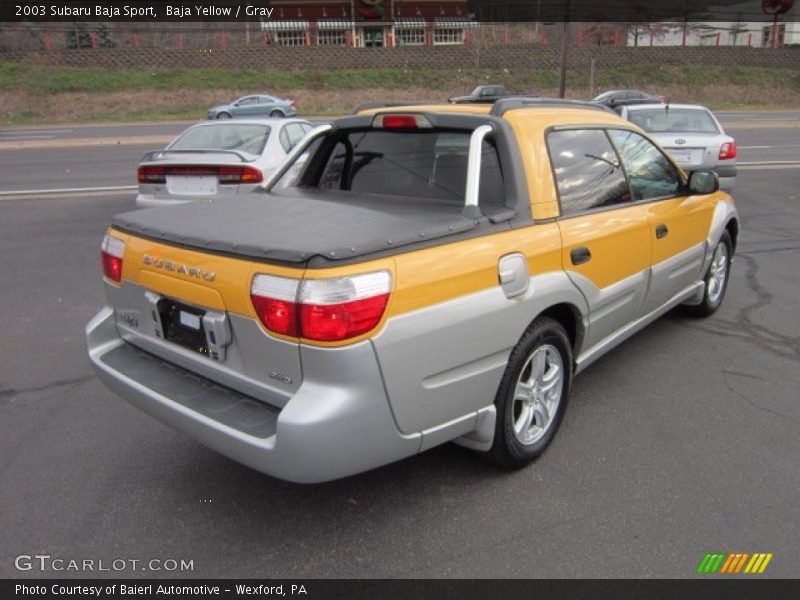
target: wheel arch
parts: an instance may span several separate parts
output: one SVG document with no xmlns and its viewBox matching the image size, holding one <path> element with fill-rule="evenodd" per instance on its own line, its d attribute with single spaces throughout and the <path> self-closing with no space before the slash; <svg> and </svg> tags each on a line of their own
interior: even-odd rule
<svg viewBox="0 0 800 600">
<path fill-rule="evenodd" d="M 573 353 L 573 357 L 577 356 L 584 340 L 585 332 L 584 322 L 579 308 L 574 304 L 567 302 L 561 302 L 552 305 L 541 311 L 531 322 L 531 325 L 537 319 L 542 316 L 548 317 L 559 323 L 566 331 L 571 343 Z"/>
<path fill-rule="evenodd" d="M 737 252 L 736 251 L 739 232 L 739 223 L 737 217 L 732 217 L 726 224 L 725 229 L 728 233 L 731 239 L 732 249 L 733 253 Z"/>
</svg>

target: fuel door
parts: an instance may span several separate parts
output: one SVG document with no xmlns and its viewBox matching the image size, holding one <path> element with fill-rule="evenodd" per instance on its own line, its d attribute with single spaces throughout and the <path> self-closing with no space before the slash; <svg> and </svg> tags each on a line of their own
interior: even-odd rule
<svg viewBox="0 0 800 600">
<path fill-rule="evenodd" d="M 530 282 L 527 259 L 522 253 L 513 253 L 504 256 L 499 260 L 498 269 L 499 282 L 502 289 L 507 298 L 513 298 L 524 294 L 527 292 Z"/>
</svg>

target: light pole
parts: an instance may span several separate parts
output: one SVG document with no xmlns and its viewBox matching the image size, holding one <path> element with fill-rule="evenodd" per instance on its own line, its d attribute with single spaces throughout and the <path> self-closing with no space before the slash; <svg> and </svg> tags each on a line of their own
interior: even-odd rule
<svg viewBox="0 0 800 600">
<path fill-rule="evenodd" d="M 566 90 L 566 81 L 567 59 L 569 44 L 569 34 L 570 4 L 570 0 L 565 0 L 563 20 L 560 59 L 559 97 L 564 99 Z"/>
</svg>

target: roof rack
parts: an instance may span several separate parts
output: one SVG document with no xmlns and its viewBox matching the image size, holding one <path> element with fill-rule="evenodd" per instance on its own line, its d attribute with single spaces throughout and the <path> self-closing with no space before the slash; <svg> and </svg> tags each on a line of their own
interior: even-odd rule
<svg viewBox="0 0 800 600">
<path fill-rule="evenodd" d="M 417 101 L 371 101 L 357 104 L 350 114 L 355 115 L 361 111 L 366 110 L 395 107 L 416 106 L 423 106 L 440 105 L 444 103 L 441 101 L 423 102 Z"/>
<path fill-rule="evenodd" d="M 527 107 L 549 107 L 580 108 L 608 112 L 612 114 L 617 114 L 611 109 L 598 103 L 576 100 L 556 98 L 524 97 L 516 97 L 512 98 L 505 98 L 495 101 L 489 114 L 493 116 L 503 116 L 507 111 Z"/>
</svg>

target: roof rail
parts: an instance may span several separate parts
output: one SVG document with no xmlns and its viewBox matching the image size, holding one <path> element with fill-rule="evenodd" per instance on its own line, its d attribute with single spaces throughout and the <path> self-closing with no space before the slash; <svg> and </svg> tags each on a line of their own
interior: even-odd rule
<svg viewBox="0 0 800 600">
<path fill-rule="evenodd" d="M 528 97 L 516 97 L 512 98 L 505 98 L 495 101 L 489 114 L 493 116 L 503 116 L 507 111 L 527 107 L 548 107 L 581 108 L 591 110 L 595 110 L 617 114 L 611 109 L 598 103 L 577 100 L 556 98 Z"/>
<path fill-rule="evenodd" d="M 370 102 L 364 102 L 356 105 L 350 114 L 353 115 L 357 114 L 362 111 L 366 110 L 406 106 L 426 106 L 443 104 L 443 101 L 430 102 L 408 101 L 374 101 Z"/>
</svg>

